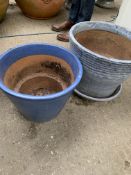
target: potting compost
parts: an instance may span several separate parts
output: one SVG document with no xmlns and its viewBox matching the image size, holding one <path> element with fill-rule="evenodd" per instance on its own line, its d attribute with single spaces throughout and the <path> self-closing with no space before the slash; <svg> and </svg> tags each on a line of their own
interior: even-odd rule
<svg viewBox="0 0 131 175">
<path fill-rule="evenodd" d="M 6 86 L 15 91 L 20 93 L 27 94 L 35 96 L 41 96 L 51 94 L 62 91 L 63 90 L 69 86 L 74 80 L 74 76 L 72 71 L 69 65 L 63 60 L 59 58 L 51 56 L 43 55 L 32 55 L 34 56 L 29 56 L 21 59 L 15 63 L 11 65 L 9 69 L 7 71 L 4 77 L 4 82 Z"/>
<path fill-rule="evenodd" d="M 76 40 L 82 45 L 88 49 L 89 49 L 94 52 L 107 57 L 108 58 L 114 58 L 124 60 L 130 60 L 131 58 L 131 40 L 130 40 L 127 38 L 122 36 L 108 31 L 100 30 L 86 30 L 88 31 L 83 31 L 76 34 Z"/>
</svg>

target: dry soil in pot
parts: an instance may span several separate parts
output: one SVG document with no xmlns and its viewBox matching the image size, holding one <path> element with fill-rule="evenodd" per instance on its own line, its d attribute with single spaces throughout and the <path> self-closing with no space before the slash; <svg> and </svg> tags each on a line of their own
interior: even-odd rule
<svg viewBox="0 0 131 175">
<path fill-rule="evenodd" d="M 41 96 L 56 93 L 61 91 L 71 85 L 74 80 L 73 72 L 72 71 L 70 66 L 63 60 L 59 58 L 53 56 L 43 55 L 32 55 L 34 56 L 29 56 L 21 59 L 15 63 L 11 65 L 7 71 L 6 72 L 4 78 L 4 84 L 10 89 L 20 93 L 27 94 L 35 96 Z"/>
<path fill-rule="evenodd" d="M 110 32 L 102 30 L 85 30 L 87 31 L 83 31 L 76 34 L 75 37 L 78 42 L 85 47 L 94 52 L 107 57 L 108 58 L 114 58 L 122 60 L 131 60 L 131 40 L 130 40 L 127 38 L 117 34 Z"/>
</svg>

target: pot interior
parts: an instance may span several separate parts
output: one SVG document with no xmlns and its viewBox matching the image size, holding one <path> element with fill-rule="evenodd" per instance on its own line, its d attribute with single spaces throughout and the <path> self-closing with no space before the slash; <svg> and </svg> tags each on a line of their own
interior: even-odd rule
<svg viewBox="0 0 131 175">
<path fill-rule="evenodd" d="M 11 65 L 6 72 L 4 78 L 4 84 L 9 88 L 19 93 L 31 95 L 36 96 L 42 96 L 59 92 L 71 85 L 74 80 L 74 76 L 71 68 L 69 64 L 67 63 L 62 59 L 53 56 L 45 55 L 32 55 L 21 59 Z"/>
<path fill-rule="evenodd" d="M 82 45 L 86 48 L 94 52 L 104 56 L 108 58 L 113 58 L 123 60 L 131 60 L 131 40 L 125 37 L 115 33 L 103 30 L 93 29 L 91 30 L 87 30 L 80 32 L 75 35 L 76 40 Z"/>
</svg>

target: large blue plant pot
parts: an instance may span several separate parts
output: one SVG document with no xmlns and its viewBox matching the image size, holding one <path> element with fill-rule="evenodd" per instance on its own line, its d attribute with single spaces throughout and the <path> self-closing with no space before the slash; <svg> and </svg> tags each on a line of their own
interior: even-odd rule
<svg viewBox="0 0 131 175">
<path fill-rule="evenodd" d="M 0 58 L 0 88 L 6 93 L 9 98 L 23 115 L 28 119 L 37 122 L 41 122 L 48 121 L 56 117 L 62 109 L 67 101 L 71 95 L 74 89 L 79 83 L 82 77 L 82 67 L 80 62 L 76 56 L 71 53 L 71 52 L 64 48 L 57 46 L 45 44 L 28 44 L 30 45 L 25 45 L 19 46 L 8 51 L 3 54 Z M 21 58 L 32 55 L 40 55 L 43 54 L 55 56 L 60 58 L 64 60 L 70 65 L 74 75 L 75 79 L 74 81 L 69 87 L 62 91 L 57 93 L 45 96 L 33 96 L 29 95 L 21 94 L 9 89 L 9 88 L 5 86 L 3 81 L 5 73 L 10 66 Z"/>
</svg>

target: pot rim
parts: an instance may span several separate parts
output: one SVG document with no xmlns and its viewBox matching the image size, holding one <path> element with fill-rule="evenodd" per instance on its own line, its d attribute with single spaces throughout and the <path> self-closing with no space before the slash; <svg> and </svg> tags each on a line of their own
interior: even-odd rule
<svg viewBox="0 0 131 175">
<path fill-rule="evenodd" d="M 83 74 L 83 70 L 82 65 L 78 58 L 72 53 L 67 49 L 63 47 L 51 44 L 43 43 L 32 43 L 28 44 L 25 44 L 19 45 L 15 47 L 4 52 L 0 57 L 0 61 L 9 53 L 19 48 L 25 47 L 28 46 L 50 46 L 50 47 L 59 49 L 65 51 L 63 52 L 67 52 L 73 57 L 76 62 L 78 66 L 78 74 L 77 74 L 75 79 L 73 83 L 68 87 L 62 91 L 61 91 L 57 93 L 52 94 L 44 96 L 34 96 L 18 93 L 10 89 L 6 86 L 4 84 L 2 80 L 0 78 L 0 89 L 2 90 L 9 95 L 16 96 L 14 97 L 30 100 L 52 100 L 56 98 L 58 98 L 67 94 L 75 89 L 75 88 L 79 83 L 81 79 Z"/>
<path fill-rule="evenodd" d="M 131 64 L 131 60 L 123 60 L 117 59 L 110 57 L 110 59 L 105 56 L 102 55 L 94 52 L 89 49 L 86 48 L 77 41 L 74 36 L 74 30 L 81 25 L 82 27 L 84 23 L 85 24 L 89 24 L 87 23 L 94 24 L 107 24 L 109 26 L 115 26 L 116 29 L 125 30 L 123 31 L 130 33 L 131 35 L 131 31 L 125 28 L 110 22 L 98 21 L 84 21 L 86 22 L 81 22 L 76 24 L 73 26 L 72 27 L 69 32 L 69 36 L 70 42 L 73 41 L 80 49 L 93 55 L 100 59 L 103 59 L 103 61 L 106 61 L 111 63 L 114 62 L 117 64 L 125 63 L 126 64 Z M 106 30 L 104 29 L 100 28 L 102 29 L 100 30 Z M 118 34 L 122 36 L 124 35 L 120 34 Z M 111 32 L 113 33 L 112 30 Z"/>
</svg>

